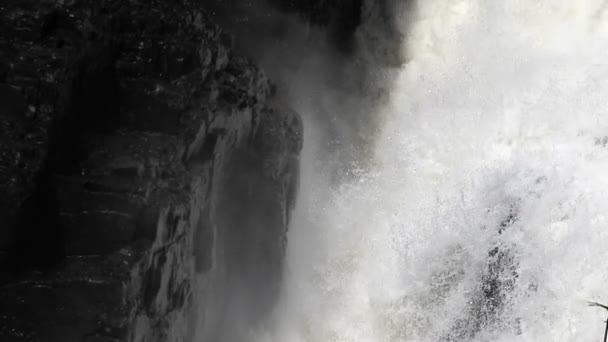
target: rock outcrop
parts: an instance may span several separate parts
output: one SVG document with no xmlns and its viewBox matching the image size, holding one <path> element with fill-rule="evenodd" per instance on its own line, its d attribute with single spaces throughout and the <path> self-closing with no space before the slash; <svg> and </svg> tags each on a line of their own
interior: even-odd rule
<svg viewBox="0 0 608 342">
<path fill-rule="evenodd" d="M 364 0 L 236 0 L 228 2 L 220 0 L 210 0 L 209 4 L 223 25 L 237 32 L 237 36 L 263 36 L 263 39 L 282 39 L 284 35 L 288 35 L 290 22 L 297 18 L 311 25 L 323 27 L 328 39 L 336 50 L 348 54 L 354 52 L 355 48 L 354 33 L 361 23 Z M 382 6 L 387 7 L 384 0 L 380 0 Z"/>
<path fill-rule="evenodd" d="M 0 200 L 0 264 L 0 341 L 155 341 L 227 341 L 240 334 L 235 327 L 246 329 L 271 309 L 279 284 L 289 215 L 296 198 L 302 125 L 297 114 L 282 106 L 273 96 L 273 85 L 256 65 L 232 52 L 232 37 L 222 33 L 196 1 L 80 0 L 53 1 L 9 0 L 0 6 L 0 188 L 4 195 Z M 233 310 L 236 306 L 256 309 L 252 312 Z"/>
</svg>

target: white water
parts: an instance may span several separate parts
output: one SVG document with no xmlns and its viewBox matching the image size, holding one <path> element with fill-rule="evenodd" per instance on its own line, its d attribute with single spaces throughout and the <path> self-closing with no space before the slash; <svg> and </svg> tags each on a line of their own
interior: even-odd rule
<svg viewBox="0 0 608 342">
<path fill-rule="evenodd" d="M 600 139 L 608 133 L 608 12 L 600 0 L 508 0 L 424 0 L 418 4 L 404 44 L 409 60 L 400 70 L 389 104 L 375 114 L 384 116 L 384 127 L 376 146 L 374 167 L 340 186 L 329 187 L 324 164 L 313 163 L 319 156 L 314 122 L 307 121 L 301 198 L 293 218 L 283 299 L 271 326 L 257 339 L 278 342 L 378 342 L 451 340 L 458 323 L 480 321 L 479 328 L 464 328 L 465 341 L 601 341 L 605 313 L 585 305 L 587 300 L 608 302 L 608 146 Z M 509 266 L 518 276 L 503 272 L 497 277 L 514 285 L 500 289 L 502 303 L 497 313 L 482 321 L 470 312 L 489 304 L 479 300 L 492 249 L 497 246 L 514 260 Z M 516 219 L 499 235 L 499 226 L 514 212 Z"/>
</svg>

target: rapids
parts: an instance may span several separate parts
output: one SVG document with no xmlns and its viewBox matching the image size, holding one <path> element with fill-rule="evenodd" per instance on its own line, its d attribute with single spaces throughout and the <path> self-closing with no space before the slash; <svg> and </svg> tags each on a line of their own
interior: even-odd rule
<svg viewBox="0 0 608 342">
<path fill-rule="evenodd" d="M 266 328 L 256 333 L 255 341 L 294 342 L 513 341 L 599 341 L 603 333 L 606 312 L 588 307 L 586 301 L 608 302 L 608 78 L 608 6 L 600 0 L 489 1 L 485 0 L 422 0 L 412 6 L 403 41 L 405 63 L 393 71 L 396 78 L 388 101 L 371 113 L 382 118 L 382 127 L 374 145 L 371 166 L 353 170 L 341 183 L 332 182 L 319 138 L 322 125 L 306 117 L 301 193 L 290 231 L 285 279 L 281 302 Z M 308 109 L 303 104 L 297 109 L 305 114 Z"/>
</svg>

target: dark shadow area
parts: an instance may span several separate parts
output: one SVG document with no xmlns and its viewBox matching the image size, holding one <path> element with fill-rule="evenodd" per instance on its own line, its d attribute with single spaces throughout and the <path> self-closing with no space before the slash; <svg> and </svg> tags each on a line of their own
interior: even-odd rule
<svg viewBox="0 0 608 342">
<path fill-rule="evenodd" d="M 288 41 L 292 33 L 289 28 L 295 17 L 312 26 L 323 27 L 327 38 L 336 51 L 345 54 L 352 54 L 356 48 L 356 42 L 354 38 L 355 31 L 361 25 L 363 0 L 337 0 L 331 1 L 309 0 L 300 1 L 290 0 L 237 0 L 233 1 L 211 0 L 208 4 L 221 26 L 234 34 L 236 38 L 237 47 L 253 55 L 260 53 L 272 42 Z"/>
<path fill-rule="evenodd" d="M 118 84 L 115 69 L 118 52 L 117 47 L 103 44 L 93 44 L 74 62 L 76 66 L 68 77 L 69 79 L 59 98 L 58 107 L 62 112 L 51 122 L 47 155 L 42 168 L 37 172 L 32 193 L 23 202 L 18 212 L 13 245 L 9 247 L 8 260 L 11 269 L 18 273 L 34 270 L 44 271 L 58 264 L 66 255 L 66 239 L 65 228 L 60 218 L 58 195 L 58 186 L 55 178 L 59 175 L 77 175 L 81 173 L 80 163 L 87 153 L 88 146 L 97 144 L 99 135 L 111 132 L 120 123 L 119 110 Z M 44 27 L 46 34 L 51 34 L 53 30 L 46 21 Z"/>
<path fill-rule="evenodd" d="M 23 202 L 19 211 L 15 228 L 15 237 L 14 244 L 9 250 L 8 266 L 18 274 L 32 269 L 45 270 L 52 267 L 61 261 L 65 256 L 65 235 L 59 217 L 59 208 L 55 186 L 48 169 L 42 169 L 38 176 L 36 188 L 30 196 Z"/>
</svg>

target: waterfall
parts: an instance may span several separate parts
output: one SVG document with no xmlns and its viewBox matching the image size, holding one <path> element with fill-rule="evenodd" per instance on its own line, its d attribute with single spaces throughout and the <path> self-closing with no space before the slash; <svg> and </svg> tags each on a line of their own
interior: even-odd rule
<svg viewBox="0 0 608 342">
<path fill-rule="evenodd" d="M 608 8 L 601 0 L 563 1 L 420 0 L 411 7 L 403 44 L 404 64 L 392 71 L 395 79 L 388 100 L 372 112 L 382 123 L 370 160 L 361 161 L 366 167 L 349 169 L 349 176 L 337 183 L 331 180 L 331 167 L 320 140 L 324 126 L 306 115 L 301 194 L 290 232 L 282 300 L 267 327 L 256 334 L 257 341 L 292 342 L 511 341 L 600 341 L 605 313 L 587 306 L 586 301 L 608 302 L 608 105 Z M 301 105 L 297 109 L 304 114 L 311 108 Z"/>
</svg>

